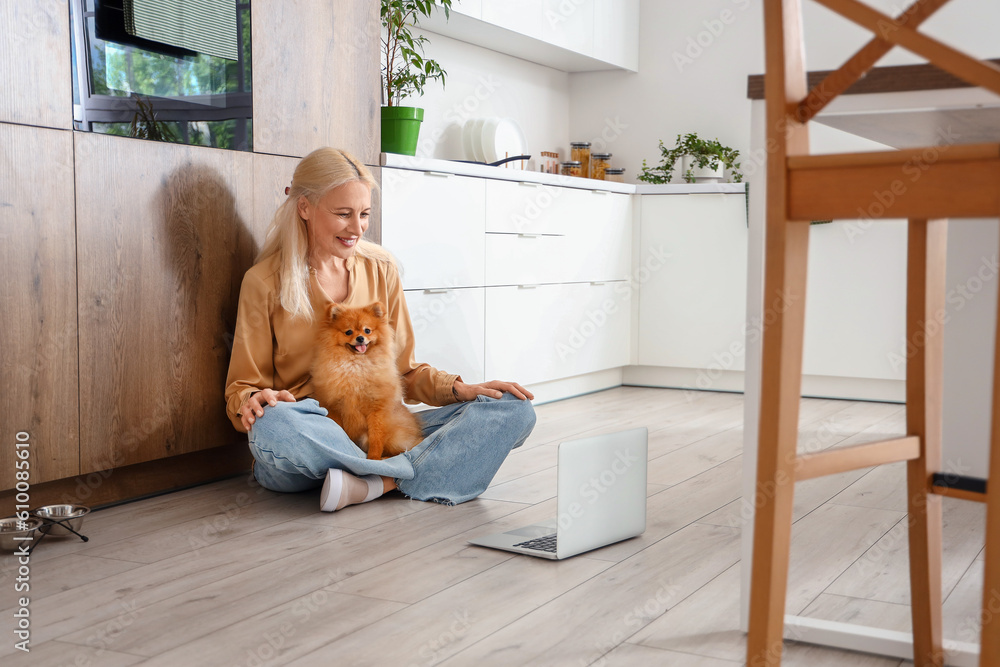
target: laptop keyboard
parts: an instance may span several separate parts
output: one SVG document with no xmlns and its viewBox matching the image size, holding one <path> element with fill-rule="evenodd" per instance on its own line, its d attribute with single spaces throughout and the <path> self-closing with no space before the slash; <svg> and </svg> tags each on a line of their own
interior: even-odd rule
<svg viewBox="0 0 1000 667">
<path fill-rule="evenodd" d="M 535 550 L 556 553 L 557 539 L 556 534 L 536 538 L 520 543 L 512 546 Z"/>
</svg>

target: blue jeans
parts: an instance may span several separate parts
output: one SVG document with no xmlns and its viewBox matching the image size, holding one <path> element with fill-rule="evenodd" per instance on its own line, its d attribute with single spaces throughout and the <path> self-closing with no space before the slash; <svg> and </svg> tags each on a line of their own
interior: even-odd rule
<svg viewBox="0 0 1000 667">
<path fill-rule="evenodd" d="M 339 468 L 356 475 L 375 474 L 395 479 L 397 488 L 409 498 L 455 504 L 471 500 L 485 491 L 509 452 L 523 443 L 531 432 L 536 420 L 531 401 L 519 399 L 505 392 L 500 400 L 479 395 L 475 400 L 416 413 L 423 425 L 424 439 L 410 451 L 382 460 L 368 460 L 365 452 L 355 445 L 341 428 L 314 399 L 307 398 L 296 402 L 279 402 L 273 407 L 265 405 L 263 414 L 251 428 L 248 441 L 255 460 L 254 475 L 260 485 L 272 491 L 297 492 L 321 486 L 329 468 Z"/>
</svg>

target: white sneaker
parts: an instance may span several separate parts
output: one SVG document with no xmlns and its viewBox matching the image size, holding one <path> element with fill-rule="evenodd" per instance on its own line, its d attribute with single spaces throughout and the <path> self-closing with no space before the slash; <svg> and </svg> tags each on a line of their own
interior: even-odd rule
<svg viewBox="0 0 1000 667">
<path fill-rule="evenodd" d="M 344 492 L 344 473 L 341 469 L 331 468 L 328 472 L 322 488 L 320 499 L 320 510 L 326 512 L 334 512 L 342 507 L 341 503 Z"/>
</svg>

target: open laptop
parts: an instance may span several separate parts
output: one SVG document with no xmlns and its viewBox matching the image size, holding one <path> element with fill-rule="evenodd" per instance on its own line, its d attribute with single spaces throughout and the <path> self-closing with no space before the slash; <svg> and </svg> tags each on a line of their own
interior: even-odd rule
<svg viewBox="0 0 1000 667">
<path fill-rule="evenodd" d="M 647 428 L 639 428 L 564 442 L 558 446 L 557 518 L 547 522 L 470 540 L 473 544 L 551 559 L 563 559 L 644 533 L 646 521 Z"/>
</svg>

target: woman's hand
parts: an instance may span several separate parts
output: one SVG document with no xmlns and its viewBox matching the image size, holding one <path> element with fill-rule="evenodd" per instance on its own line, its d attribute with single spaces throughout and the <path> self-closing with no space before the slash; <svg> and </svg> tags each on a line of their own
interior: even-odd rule
<svg viewBox="0 0 1000 667">
<path fill-rule="evenodd" d="M 248 432 L 257 418 L 263 415 L 263 406 L 265 403 L 273 407 L 278 401 L 287 402 L 296 402 L 295 397 L 287 390 L 276 391 L 270 388 L 267 388 L 260 391 L 253 393 L 246 403 L 241 407 L 239 412 L 242 424 Z"/>
<path fill-rule="evenodd" d="M 479 384 L 469 384 L 456 380 L 453 386 L 453 392 L 460 401 L 467 401 L 474 400 L 477 395 L 484 395 L 495 398 L 501 398 L 504 391 L 509 392 L 519 399 L 534 399 L 533 394 L 517 383 L 496 380 Z"/>
</svg>

